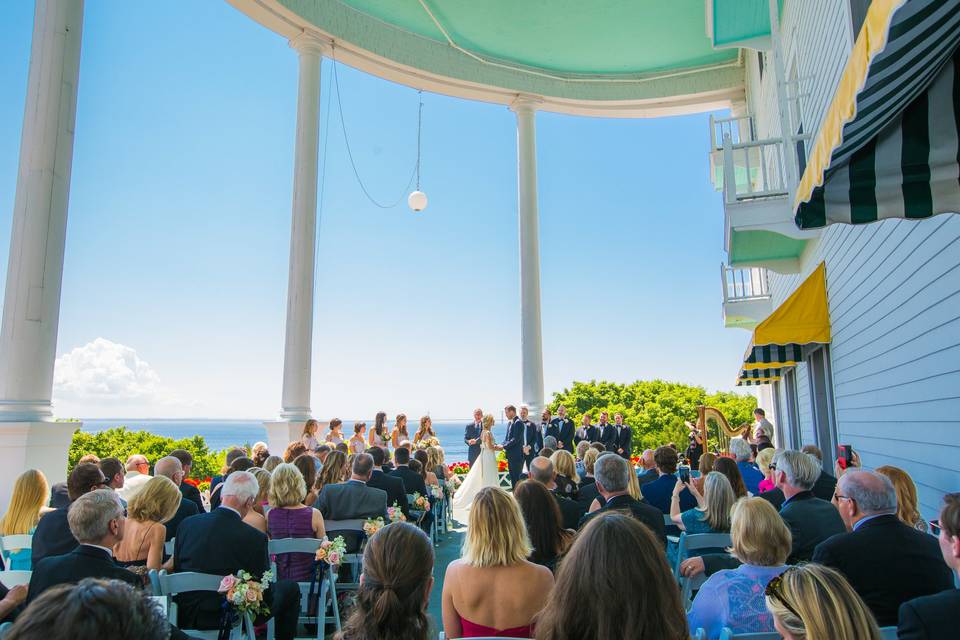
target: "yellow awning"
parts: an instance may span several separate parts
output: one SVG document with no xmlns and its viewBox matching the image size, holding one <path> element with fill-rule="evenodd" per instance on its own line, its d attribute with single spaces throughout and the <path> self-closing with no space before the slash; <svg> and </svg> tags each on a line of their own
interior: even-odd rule
<svg viewBox="0 0 960 640">
<path fill-rule="evenodd" d="M 821 263 L 805 281 L 765 320 L 755 328 L 750 344 L 745 354 L 741 374 L 737 380 L 744 380 L 747 372 L 760 369 L 780 369 L 796 365 L 803 357 L 803 349 L 810 344 L 828 344 L 831 340 L 830 320 L 826 292 L 825 264 Z M 772 376 L 768 374 L 765 378 L 779 378 L 779 370 Z"/>
</svg>

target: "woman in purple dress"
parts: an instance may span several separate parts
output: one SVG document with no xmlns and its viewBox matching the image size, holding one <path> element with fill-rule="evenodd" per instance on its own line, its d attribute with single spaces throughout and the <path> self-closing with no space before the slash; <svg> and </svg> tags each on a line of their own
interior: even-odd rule
<svg viewBox="0 0 960 640">
<path fill-rule="evenodd" d="M 277 466 L 272 475 L 269 496 L 270 509 L 267 514 L 268 526 L 270 537 L 275 540 L 286 538 L 311 538 L 322 539 L 325 535 L 323 517 L 317 509 L 303 504 L 307 489 L 303 476 L 298 468 L 294 464 L 285 463 Z M 277 579 L 310 582 L 314 558 L 313 554 L 303 553 L 286 553 L 276 555 Z"/>
</svg>

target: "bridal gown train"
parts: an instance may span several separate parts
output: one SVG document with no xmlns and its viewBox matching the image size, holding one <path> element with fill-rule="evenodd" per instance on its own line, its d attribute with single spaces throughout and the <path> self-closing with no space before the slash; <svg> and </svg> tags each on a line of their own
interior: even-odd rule
<svg viewBox="0 0 960 640">
<path fill-rule="evenodd" d="M 488 430 L 482 434 L 481 452 L 460 487 L 456 492 L 451 503 L 451 514 L 453 519 L 463 524 L 468 524 L 469 511 L 475 496 L 480 490 L 486 487 L 499 487 L 498 466 L 492 436 Z"/>
</svg>

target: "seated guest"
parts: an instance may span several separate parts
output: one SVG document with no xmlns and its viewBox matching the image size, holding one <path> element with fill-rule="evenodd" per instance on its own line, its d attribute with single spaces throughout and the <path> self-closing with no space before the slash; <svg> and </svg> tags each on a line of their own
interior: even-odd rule
<svg viewBox="0 0 960 640">
<path fill-rule="evenodd" d="M 749 494 L 738 465 L 734 460 L 728 457 L 717 457 L 714 462 L 713 467 L 714 471 L 721 473 L 727 477 L 737 499 L 748 497 Z"/>
<path fill-rule="evenodd" d="M 250 456 L 256 467 L 261 468 L 265 462 L 270 456 L 270 454 L 267 443 L 261 442 L 257 442 L 252 447 Z"/>
<path fill-rule="evenodd" d="M 123 539 L 113 550 L 115 559 L 122 565 L 128 567 L 144 567 L 159 570 L 163 561 L 166 527 L 163 525 L 174 517 L 183 499 L 176 485 L 167 477 L 157 475 L 151 479 L 134 497 L 128 504 L 128 514 Z"/>
<path fill-rule="evenodd" d="M 923 520 L 917 506 L 918 500 L 916 487 L 910 476 L 903 470 L 897 467 L 889 465 L 883 465 L 875 469 L 876 473 L 886 476 L 894 486 L 897 496 L 897 517 L 904 523 L 922 532 L 927 532 L 927 523 Z"/>
<path fill-rule="evenodd" d="M 582 479 L 585 474 L 585 467 L 584 458 L 585 454 L 590 448 L 590 443 L 586 441 L 581 441 L 576 446 L 575 456 L 576 460 L 576 472 Z"/>
<path fill-rule="evenodd" d="M 538 456 L 531 461 L 529 478 L 544 485 L 550 491 L 558 505 L 562 518 L 563 527 L 569 529 L 576 529 L 585 510 L 579 503 L 562 496 L 556 491 L 556 484 L 555 480 L 556 474 L 553 464 L 549 458 Z"/>
<path fill-rule="evenodd" d="M 9 630 L 7 637 L 13 640 L 72 640 L 102 638 L 148 640 L 165 640 L 187 637 L 170 626 L 163 610 L 149 595 L 123 581 L 87 578 L 74 585 L 60 584 L 49 589 L 32 603 Z"/>
<path fill-rule="evenodd" d="M 137 576 L 116 564 L 112 556 L 112 549 L 123 540 L 125 519 L 119 498 L 112 489 L 98 489 L 80 496 L 70 505 L 68 517 L 69 527 L 79 545 L 64 555 L 35 559 L 27 600 L 28 605 L 49 588 L 66 583 L 75 583 L 85 578 L 101 578 L 121 580 L 137 587 L 141 582 Z"/>
<path fill-rule="evenodd" d="M 469 513 L 469 521 L 461 558 L 447 565 L 442 593 L 442 617 L 444 630 L 448 638 L 492 636 L 531 638 L 534 616 L 542 609 L 553 584 L 553 575 L 547 568 L 527 561 L 531 549 L 520 508 L 513 496 L 502 489 L 487 486 L 476 494 Z"/>
<path fill-rule="evenodd" d="M 735 501 L 733 491 L 726 477 L 718 472 L 711 472 L 704 481 L 705 490 L 702 496 L 692 483 L 685 484 L 678 479 L 672 495 L 671 510 L 671 518 L 680 530 L 691 534 L 714 533 L 727 533 L 730 529 L 730 511 Z M 680 492 L 685 488 L 689 488 L 697 501 L 698 506 L 693 509 L 681 512 L 679 505 Z"/>
<path fill-rule="evenodd" d="M 185 497 L 180 488 L 184 475 L 182 464 L 179 459 L 173 456 L 167 456 L 157 461 L 154 472 L 157 477 L 165 477 L 169 479 L 177 486 L 180 497 L 177 509 L 173 517 L 165 522 L 165 541 L 174 539 L 178 525 L 186 518 L 201 512 L 195 503 Z"/>
<path fill-rule="evenodd" d="M 26 599 L 28 591 L 28 586 L 23 584 L 17 585 L 9 589 L 0 582 L 0 623 L 14 622 L 19 614 L 23 609 L 23 604 Z"/>
<path fill-rule="evenodd" d="M 67 508 L 71 502 L 68 491 L 67 481 L 55 483 L 51 488 L 51 494 L 49 506 L 53 509 Z M 77 465 L 88 463 L 92 463 L 99 466 L 100 460 L 98 456 L 94 454 L 85 454 L 79 458 Z"/>
<path fill-rule="evenodd" d="M 676 473 L 678 462 L 678 455 L 675 449 L 667 446 L 657 448 L 653 455 L 658 474 L 658 479 L 644 483 L 640 487 L 642 495 L 647 504 L 656 508 L 663 514 L 669 514 L 670 512 L 673 490 L 677 480 Z M 685 489 L 680 494 L 679 505 L 682 512 L 696 507 L 696 500 L 689 490 Z M 678 532 L 675 527 L 671 527 L 670 534 L 675 536 Z"/>
<path fill-rule="evenodd" d="M 774 467 L 773 475 L 777 488 L 783 493 L 785 500 L 779 513 L 790 529 L 792 536 L 792 549 L 788 559 L 789 565 L 811 560 L 815 549 L 819 544 L 834 535 L 845 532 L 846 528 L 838 510 L 833 504 L 815 497 L 812 489 L 822 469 L 812 456 L 793 450 L 786 450 L 776 454 L 772 463 Z"/>
<path fill-rule="evenodd" d="M 921 596 L 934 594 L 952 587 L 953 581 L 950 572 L 944 564 L 936 539 L 901 522 L 896 515 L 897 508 L 896 493 L 888 478 L 873 472 L 856 470 L 847 472 L 838 480 L 837 497 L 840 514 L 849 532 L 833 536 L 817 546 L 812 557 L 813 561 L 836 569 L 842 574 L 871 610 L 880 626 L 896 625 L 899 606 L 906 601 Z"/>
<path fill-rule="evenodd" d="M 384 527 L 372 536 L 365 548 L 363 558 L 363 572 L 356 595 L 356 602 L 340 633 L 335 635 L 336 640 L 426 640 L 431 637 L 427 609 L 433 584 L 434 553 L 431 542 L 423 532 L 409 523 L 398 522 Z"/>
<path fill-rule="evenodd" d="M 57 509 L 46 514 L 37 524 L 32 540 L 31 561 L 34 569 L 40 560 L 50 556 L 58 556 L 68 553 L 77 547 L 78 543 L 71 532 L 68 520 L 68 507 Z M 73 470 L 67 480 L 68 494 L 72 502 L 88 492 L 106 487 L 106 478 L 96 463 L 80 463 Z"/>
<path fill-rule="evenodd" d="M 757 455 L 755 461 L 764 478 L 759 484 L 759 490 L 760 494 L 767 492 L 775 488 L 775 483 L 772 477 L 774 471 L 769 467 L 777 450 L 771 447 L 760 451 Z"/>
<path fill-rule="evenodd" d="M 409 518 L 409 506 L 406 489 L 402 478 L 387 474 L 382 469 L 386 456 L 383 448 L 375 446 L 367 450 L 374 462 L 373 471 L 367 486 L 380 489 L 386 492 L 388 506 L 398 506 L 403 514 Z"/>
<path fill-rule="evenodd" d="M 121 499 L 129 503 L 139 490 L 140 491 L 151 478 L 149 474 L 150 466 L 146 457 L 140 454 L 133 454 L 127 458 L 125 464 L 126 472 L 122 486 L 116 490 Z"/>
<path fill-rule="evenodd" d="M 195 504 L 198 509 L 198 513 L 203 513 L 206 511 L 198 488 L 188 482 L 182 481 L 179 486 L 181 492 L 184 497 Z M 183 449 L 177 449 L 170 452 L 169 456 L 175 458 L 180 461 L 183 474 L 183 480 L 189 479 L 192 469 L 193 457 L 190 452 Z"/>
<path fill-rule="evenodd" d="M 527 560 L 546 567 L 555 572 L 557 560 L 566 553 L 573 541 L 575 530 L 565 529 L 559 507 L 548 489 L 542 483 L 527 480 L 520 483 L 513 493 L 520 507 L 533 550 Z"/>
<path fill-rule="evenodd" d="M 239 471 L 247 471 L 253 467 L 253 462 L 249 457 L 241 456 L 234 459 L 230 464 L 224 477 L 224 481 L 219 484 L 214 488 L 211 489 L 210 500 L 211 509 L 215 509 L 220 506 L 221 500 L 221 492 L 222 486 L 231 473 Z"/>
<path fill-rule="evenodd" d="M 307 447 L 300 441 L 293 442 L 290 442 L 286 448 L 282 457 L 284 462 L 291 463 L 298 457 L 309 452 Z"/>
<path fill-rule="evenodd" d="M 225 454 L 225 463 L 221 470 L 220 474 L 212 477 L 210 487 L 211 493 L 220 484 L 224 481 L 226 476 L 229 472 L 230 468 L 234 461 L 240 458 L 247 457 L 247 452 L 245 448 L 241 447 L 233 447 Z"/>
<path fill-rule="evenodd" d="M 307 494 L 305 498 L 304 506 L 312 506 L 316 501 L 319 492 L 315 490 L 317 475 L 314 457 L 308 454 L 302 454 L 293 461 L 294 466 L 299 470 L 303 476 L 305 484 L 307 488 Z"/>
<path fill-rule="evenodd" d="M 0 535 L 5 536 L 34 534 L 41 517 L 53 510 L 46 506 L 50 496 L 50 490 L 45 476 L 40 470 L 29 469 L 17 476 L 8 508 L 0 523 Z M 31 571 L 31 549 L 5 549 L 4 554 L 8 570 Z"/>
<path fill-rule="evenodd" d="M 269 569 L 267 535 L 241 522 L 253 505 L 260 487 L 255 477 L 247 471 L 236 471 L 229 474 L 221 486 L 222 506 L 207 513 L 188 518 L 181 523 L 175 539 L 174 568 L 175 572 L 197 572 L 223 576 L 243 570 L 258 578 Z M 278 579 L 264 594 L 264 601 L 275 621 L 276 638 L 291 640 L 295 635 L 300 605 L 300 591 L 296 583 Z M 189 592 L 177 595 L 179 626 L 193 629 L 217 629 L 220 624 L 224 594 L 205 592 Z"/>
<path fill-rule="evenodd" d="M 593 484 L 595 480 L 594 469 L 594 465 L 600 453 L 589 447 L 588 443 L 584 448 L 584 454 L 582 460 L 578 461 L 577 473 L 580 478 L 580 489 L 582 490 L 587 486 Z"/>
<path fill-rule="evenodd" d="M 342 451 L 330 450 L 316 480 L 315 489 L 318 497 L 323 488 L 329 485 L 341 483 L 345 481 L 344 474 L 350 470 L 347 464 L 347 456 Z"/>
<path fill-rule="evenodd" d="M 831 501 L 835 492 L 837 482 L 837 478 L 826 472 L 822 471 L 816 483 L 812 489 L 815 496 L 822 500 Z M 823 457 L 822 452 L 816 445 L 806 445 L 800 450 L 804 453 L 813 456 L 821 467 L 823 469 Z"/>
<path fill-rule="evenodd" d="M 418 449 L 414 454 L 414 458 L 422 465 L 421 475 L 424 479 L 425 483 L 428 487 L 439 487 L 439 480 L 433 468 L 430 464 L 429 455 L 427 451 L 423 449 Z"/>
<path fill-rule="evenodd" d="M 543 447 L 548 448 L 555 451 L 559 448 L 557 438 L 553 436 L 545 436 L 543 442 Z"/>
<path fill-rule="evenodd" d="M 580 533 L 558 569 L 556 587 L 548 593 L 549 599 L 537 618 L 535 638 L 539 640 L 618 640 L 625 637 L 634 640 L 688 640 L 689 636 L 686 620 L 678 589 L 662 552 L 662 547 L 650 530 L 633 518 L 617 512 L 608 512 L 594 518 Z M 634 590 L 631 585 L 643 585 Z"/>
<path fill-rule="evenodd" d="M 546 446 L 544 446 L 540 451 L 538 456 L 543 457 L 548 459 L 555 453 L 556 449 Z"/>
<path fill-rule="evenodd" d="M 649 482 L 653 482 L 659 478 L 653 450 L 649 449 L 645 449 L 641 454 L 639 463 L 640 467 L 638 481 L 641 486 Z"/>
<path fill-rule="evenodd" d="M 746 498 L 736 502 L 732 510 L 730 530 L 733 554 L 743 563 L 737 569 L 721 571 L 711 576 L 698 591 L 688 615 L 690 629 L 704 628 L 708 640 L 718 638 L 723 627 L 728 627 L 736 634 L 774 632 L 773 618 L 764 607 L 764 589 L 771 580 L 787 569 L 785 562 L 791 548 L 791 538 L 789 530 L 770 504 L 759 498 Z"/>
<path fill-rule="evenodd" d="M 280 456 L 270 455 L 264 462 L 262 466 L 263 469 L 271 473 L 275 470 L 276 467 L 283 463 L 283 460 Z M 322 464 L 318 463 L 320 468 L 322 468 Z M 328 453 L 330 448 L 327 448 Z"/>
<path fill-rule="evenodd" d="M 960 590 L 953 588 L 934 595 L 920 597 L 903 603 L 899 609 L 898 640 L 931 640 L 955 636 L 960 628 Z M 939 540 L 942 556 L 947 566 L 960 580 L 960 493 L 952 493 L 944 495 L 944 503 L 939 520 L 940 527 Z"/>
<path fill-rule="evenodd" d="M 588 446 L 587 451 L 584 456 L 584 470 L 586 475 L 581 480 L 581 485 L 576 500 L 579 506 L 585 511 L 589 509 L 595 500 L 602 499 L 595 484 L 595 467 L 596 461 L 600 455 L 598 451 Z M 639 482 L 638 484 L 638 494 L 639 492 Z"/>
<path fill-rule="evenodd" d="M 412 462 L 419 462 L 411 459 L 410 449 L 400 446 L 394 453 L 396 466 L 390 475 L 403 480 L 405 489 L 408 494 L 418 493 L 422 496 L 429 496 L 426 486 L 426 482 L 421 471 L 415 471 L 412 467 Z M 429 533 L 433 517 L 431 511 L 425 512 L 415 512 L 414 517 L 419 518 L 419 524 L 424 531 Z"/>
<path fill-rule="evenodd" d="M 665 546 L 666 540 L 663 515 L 655 508 L 643 501 L 633 498 L 629 493 L 628 489 L 630 476 L 633 472 L 628 462 L 616 454 L 609 453 L 599 457 L 595 465 L 596 483 L 598 491 L 605 500 L 604 506 L 597 511 L 585 515 L 579 524 L 581 530 L 593 519 L 604 513 L 612 511 L 620 511 L 628 513 L 648 527 L 657 539 Z"/>
<path fill-rule="evenodd" d="M 774 616 L 774 629 L 786 639 L 882 640 L 877 622 L 863 601 L 839 572 L 817 564 L 803 564 L 788 568 L 780 575 L 771 580 L 765 591 L 766 608 Z"/>
<path fill-rule="evenodd" d="M 551 454 L 550 459 L 554 466 L 556 473 L 557 494 L 575 500 L 579 491 L 579 485 L 580 479 L 576 472 L 575 465 L 575 461 L 573 455 L 564 450 L 559 450 Z"/>
<path fill-rule="evenodd" d="M 751 461 L 752 451 L 748 442 L 741 437 L 735 437 L 730 440 L 728 447 L 730 452 L 733 456 L 737 466 L 740 471 L 744 484 L 748 492 L 753 495 L 760 495 L 759 484 L 763 479 L 763 475 Z"/>
<path fill-rule="evenodd" d="M 125 472 L 123 463 L 116 457 L 107 457 L 100 460 L 98 464 L 107 481 L 107 486 L 115 490 L 119 490 L 124 487 L 125 477 Z M 127 502 L 121 498 L 121 504 L 126 508 Z"/>
<path fill-rule="evenodd" d="M 326 485 L 320 493 L 316 505 L 325 520 L 367 519 L 380 517 L 389 522 L 387 515 L 387 495 L 385 491 L 371 487 L 366 484 L 372 475 L 373 467 L 373 457 L 363 452 L 355 457 L 352 466 L 352 474 L 350 480 L 344 483 Z M 353 551 L 359 547 L 359 540 L 356 535 L 345 532 L 344 536 L 348 551 Z M 327 534 L 335 535 L 329 529 Z"/>
<path fill-rule="evenodd" d="M 700 455 L 698 462 L 699 477 L 691 478 L 691 483 L 702 495 L 704 490 L 704 482 L 707 475 L 712 471 L 715 471 L 713 467 L 716 460 L 716 455 L 709 452 L 707 452 Z"/>
<path fill-rule="evenodd" d="M 303 504 L 306 493 L 306 486 L 302 475 L 296 466 L 286 463 L 280 463 L 273 472 L 269 488 L 269 503 L 271 507 L 267 514 L 269 536 L 274 540 L 286 538 L 310 538 L 321 539 L 326 535 L 323 517 L 318 509 Z M 313 554 L 297 553 L 286 553 L 276 555 L 277 578 L 300 582 L 310 581 L 313 564 Z"/>
<path fill-rule="evenodd" d="M 268 524 L 266 516 L 264 513 L 264 506 L 268 504 L 268 499 L 271 481 L 271 474 L 263 469 L 254 467 L 249 470 L 257 480 L 258 484 L 258 493 L 253 506 L 243 519 L 243 522 L 266 534 L 268 533 Z"/>
</svg>

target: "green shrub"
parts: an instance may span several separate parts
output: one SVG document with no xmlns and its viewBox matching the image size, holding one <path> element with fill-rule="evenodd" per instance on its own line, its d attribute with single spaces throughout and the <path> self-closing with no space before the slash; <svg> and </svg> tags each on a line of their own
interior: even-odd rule
<svg viewBox="0 0 960 640">
<path fill-rule="evenodd" d="M 68 469 L 72 469 L 83 455 L 92 453 L 102 458 L 112 456 L 124 461 L 131 455 L 137 453 L 146 456 L 152 465 L 159 459 L 175 449 L 183 449 L 189 451 L 193 456 L 192 478 L 202 479 L 219 473 L 224 463 L 226 450 L 217 452 L 210 451 L 203 437 L 197 436 L 176 440 L 172 438 L 160 436 L 144 431 L 131 431 L 122 426 L 95 433 L 89 433 L 78 430 L 74 432 L 68 455 Z"/>
</svg>

